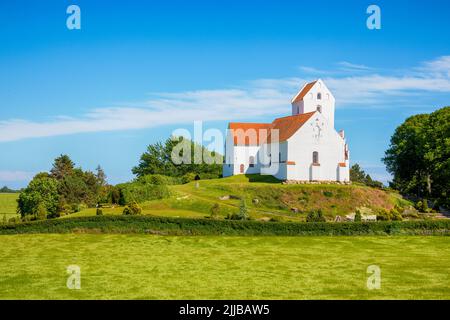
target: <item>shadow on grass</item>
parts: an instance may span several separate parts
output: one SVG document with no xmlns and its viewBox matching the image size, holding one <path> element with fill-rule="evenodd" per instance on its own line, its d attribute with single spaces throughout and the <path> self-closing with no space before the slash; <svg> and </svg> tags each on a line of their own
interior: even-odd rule
<svg viewBox="0 0 450 320">
<path fill-rule="evenodd" d="M 258 182 L 269 183 L 280 184 L 281 182 L 281 181 L 270 175 L 251 174 L 245 174 L 245 176 L 248 180 L 250 182 Z"/>
</svg>

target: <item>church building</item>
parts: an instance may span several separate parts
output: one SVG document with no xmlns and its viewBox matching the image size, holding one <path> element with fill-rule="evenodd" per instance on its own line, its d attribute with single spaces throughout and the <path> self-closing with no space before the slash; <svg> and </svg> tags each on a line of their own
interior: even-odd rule
<svg viewBox="0 0 450 320">
<path fill-rule="evenodd" d="M 335 98 L 322 80 L 318 80 L 305 84 L 291 102 L 292 110 L 292 115 L 275 119 L 270 123 L 251 123 L 231 122 L 228 127 L 225 148 L 223 171 L 223 177 L 240 174 L 264 174 L 272 175 L 280 180 L 311 182 L 318 181 L 330 182 L 328 181 L 349 182 L 349 151 L 343 130 L 337 132 L 334 126 L 335 106 Z"/>
</svg>

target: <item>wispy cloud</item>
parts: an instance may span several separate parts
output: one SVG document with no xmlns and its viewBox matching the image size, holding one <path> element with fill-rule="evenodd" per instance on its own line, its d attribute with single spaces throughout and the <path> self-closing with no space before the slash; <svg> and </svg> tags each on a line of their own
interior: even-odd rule
<svg viewBox="0 0 450 320">
<path fill-rule="evenodd" d="M 345 61 L 342 61 L 337 63 L 341 70 L 353 72 L 362 71 L 368 71 L 373 69 L 369 67 L 361 64 L 356 64 Z"/>
<path fill-rule="evenodd" d="M 94 132 L 139 129 L 171 124 L 181 124 L 199 120 L 207 121 L 253 119 L 259 117 L 285 114 L 291 99 L 305 82 L 320 76 L 319 70 L 305 68 L 306 77 L 297 77 L 277 79 L 259 79 L 248 82 L 243 85 L 226 89 L 152 93 L 150 99 L 146 101 L 106 108 L 98 108 L 77 117 L 58 116 L 47 121 L 35 121 L 24 119 L 12 119 L 0 121 L 0 142 L 14 141 L 24 139 Z M 352 106 L 370 108 L 395 104 L 399 106 L 417 103 L 417 97 L 430 97 L 430 93 L 450 93 L 450 56 L 443 56 L 431 61 L 427 61 L 406 71 L 391 70 L 390 74 L 373 73 L 372 69 L 363 65 L 340 61 L 339 66 L 354 70 L 352 75 L 333 75 L 334 70 L 330 70 L 330 74 L 324 76 L 324 80 L 335 95 L 338 107 Z M 363 75 L 355 70 L 365 70 Z"/>
<path fill-rule="evenodd" d="M 27 181 L 31 179 L 34 175 L 33 173 L 22 171 L 0 171 L 0 183 L 12 182 L 23 181 Z"/>
</svg>

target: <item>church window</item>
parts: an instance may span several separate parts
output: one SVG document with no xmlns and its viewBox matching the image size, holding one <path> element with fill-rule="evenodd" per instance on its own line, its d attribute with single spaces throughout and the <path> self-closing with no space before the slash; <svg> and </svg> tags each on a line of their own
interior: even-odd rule
<svg viewBox="0 0 450 320">
<path fill-rule="evenodd" d="M 254 156 L 250 156 L 249 159 L 249 167 L 254 167 L 254 164 L 255 160 Z"/>
<path fill-rule="evenodd" d="M 320 100 L 322 99 L 322 96 L 320 92 L 318 93 L 317 94 L 317 99 Z"/>
<path fill-rule="evenodd" d="M 319 164 L 319 155 L 317 151 L 314 151 L 313 154 L 313 164 Z"/>
<path fill-rule="evenodd" d="M 318 105 L 316 109 L 317 109 L 317 111 L 321 113 L 322 111 L 322 106 L 320 105 Z"/>
</svg>

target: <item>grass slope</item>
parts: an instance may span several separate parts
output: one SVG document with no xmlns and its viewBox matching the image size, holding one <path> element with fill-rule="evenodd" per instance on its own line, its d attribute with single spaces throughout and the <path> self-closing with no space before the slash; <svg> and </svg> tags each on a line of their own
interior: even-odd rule
<svg viewBox="0 0 450 320">
<path fill-rule="evenodd" d="M 209 216 L 211 208 L 215 203 L 219 204 L 220 210 L 219 214 L 223 217 L 237 212 L 241 198 L 245 199 L 251 216 L 257 219 L 266 219 L 275 218 L 282 221 L 304 221 L 307 213 L 312 210 L 322 209 L 328 220 L 332 220 L 337 215 L 346 215 L 359 208 L 364 212 L 376 211 L 381 208 L 390 209 L 396 204 L 410 204 L 398 194 L 381 190 L 358 185 L 319 184 L 291 185 L 285 185 L 271 176 L 249 175 L 239 175 L 227 178 L 195 181 L 187 184 L 169 186 L 172 195 L 166 199 L 150 201 L 142 204 L 144 214 L 158 215 L 176 217 L 189 217 L 193 218 Z M 95 210 L 89 209 L 70 216 L 87 216 L 95 214 Z M 123 208 L 111 210 L 105 209 L 103 214 L 120 214 Z M 220 200 L 223 196 L 231 196 L 230 199 Z M 293 213 L 291 208 L 296 208 L 299 213 Z"/>
<path fill-rule="evenodd" d="M 20 235 L 0 237 L 0 299 L 450 299 L 450 238 L 446 237 L 224 237 L 219 236 L 197 237 L 171 237 L 140 235 L 67 235 Z M 66 288 L 67 275 L 66 267 L 75 264 L 81 267 L 81 290 L 70 290 Z M 381 269 L 381 289 L 368 291 L 366 287 L 368 265 L 378 265 Z"/>
</svg>

